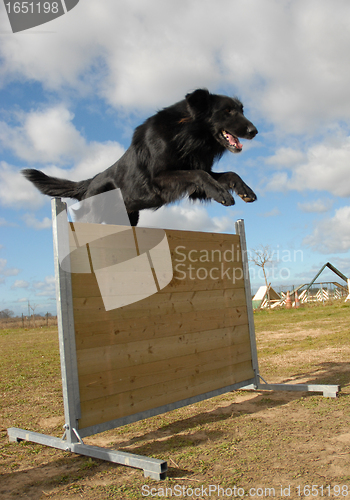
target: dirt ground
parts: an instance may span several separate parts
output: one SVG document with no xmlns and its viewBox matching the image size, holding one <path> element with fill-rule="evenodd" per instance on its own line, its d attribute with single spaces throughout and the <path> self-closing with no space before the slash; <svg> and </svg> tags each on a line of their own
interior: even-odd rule
<svg viewBox="0 0 350 500">
<path fill-rule="evenodd" d="M 1 412 L 1 438 L 0 499 L 95 499 L 188 498 L 194 500 L 233 498 L 350 498 L 350 417 L 349 412 L 350 390 L 350 345 L 344 341 L 344 332 L 349 335 L 348 321 L 341 320 L 337 328 L 326 329 L 324 322 L 321 328 L 309 324 L 303 329 L 300 324 L 289 335 L 282 331 L 259 331 L 258 337 L 260 372 L 270 382 L 341 384 L 342 390 L 336 399 L 306 392 L 237 391 L 178 410 L 85 439 L 87 443 L 168 460 L 168 478 L 164 482 L 145 479 L 142 471 L 76 455 L 30 443 L 8 443 L 6 428 L 21 426 L 20 412 L 32 411 L 33 422 L 31 428 L 39 432 L 60 436 L 63 423 L 58 381 L 56 390 L 52 390 L 52 384 L 44 390 L 52 396 L 46 412 L 39 410 L 44 403 L 37 390 L 29 396 L 18 389 L 15 400 L 11 390 L 3 392 L 3 408 Z M 32 408 L 27 410 L 31 395 L 33 401 Z"/>
</svg>

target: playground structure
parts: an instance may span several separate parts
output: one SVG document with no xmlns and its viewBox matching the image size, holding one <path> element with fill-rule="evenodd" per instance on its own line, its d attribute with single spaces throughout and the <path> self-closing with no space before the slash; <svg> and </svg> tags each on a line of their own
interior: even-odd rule
<svg viewBox="0 0 350 500">
<path fill-rule="evenodd" d="M 327 397 L 336 397 L 340 387 L 336 385 L 286 384 L 268 384 L 259 374 L 245 236 L 243 220 L 237 221 L 235 235 L 138 228 L 85 223 L 68 223 L 65 204 L 56 198 L 52 204 L 59 333 L 65 424 L 62 438 L 15 428 L 7 429 L 10 441 L 29 441 L 76 453 L 142 469 L 145 475 L 159 480 L 166 478 L 167 466 L 166 461 L 89 445 L 82 440 L 86 437 L 238 389 L 307 391 L 320 392 Z M 127 286 L 137 262 L 143 255 L 152 262 L 152 273 L 158 284 L 154 293 L 145 293 L 141 300 L 142 287 Z M 160 246 L 164 231 L 169 246 L 173 275 L 170 280 L 165 267 L 158 266 L 155 256 L 168 250 Z M 137 257 L 120 268 L 120 264 L 136 243 Z M 142 241 L 151 230 L 152 250 L 143 246 Z M 143 271 L 135 274 L 142 284 L 147 278 Z M 100 276 L 107 275 L 102 294 Z M 117 281 L 110 277 L 117 267 Z M 120 305 L 113 308 L 111 298 Z"/>
<path fill-rule="evenodd" d="M 345 297 L 345 301 L 350 300 L 350 280 L 328 261 L 317 273 L 310 283 L 302 284 L 288 291 L 294 308 L 296 299 L 301 303 L 321 302 L 323 303 L 328 300 L 337 300 Z M 253 298 L 253 309 L 259 308 L 262 309 L 267 307 L 274 308 L 286 305 L 287 292 L 283 291 L 279 294 L 269 285 L 269 289 L 265 286 L 261 286 Z M 327 267 L 347 284 L 342 284 L 335 281 L 325 281 L 316 283 L 317 279 Z"/>
<path fill-rule="evenodd" d="M 269 304 L 271 306 L 277 302 L 280 303 L 281 297 L 272 287 L 270 283 L 268 286 L 260 286 L 260 287 L 252 299 L 253 309 L 264 308 L 268 307 Z"/>
<path fill-rule="evenodd" d="M 322 282 L 318 283 L 314 283 L 311 288 L 308 283 L 301 286 L 301 287 L 291 292 L 295 295 L 295 291 L 297 291 L 299 297 L 300 303 L 320 302 L 324 302 L 328 300 L 337 300 L 348 296 L 348 288 L 342 285 L 337 282 Z"/>
</svg>

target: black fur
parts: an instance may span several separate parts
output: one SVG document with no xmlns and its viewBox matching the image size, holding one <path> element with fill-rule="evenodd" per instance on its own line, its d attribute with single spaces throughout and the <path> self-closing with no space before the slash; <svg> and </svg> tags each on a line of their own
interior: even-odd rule
<svg viewBox="0 0 350 500">
<path fill-rule="evenodd" d="M 242 147 L 237 138 L 252 139 L 258 132 L 253 124 L 244 117 L 242 105 L 239 100 L 220 95 L 211 94 L 205 89 L 199 89 L 187 95 L 185 99 L 156 113 L 135 129 L 130 147 L 116 163 L 101 173 L 90 179 L 77 182 L 50 177 L 37 170 L 25 169 L 23 173 L 42 193 L 55 197 L 66 197 L 80 200 L 117 188 L 121 189 L 125 205 L 132 225 L 137 225 L 140 209 L 155 209 L 178 200 L 186 195 L 193 199 L 207 200 L 212 199 L 226 206 L 234 205 L 234 200 L 230 191 L 234 191 L 246 202 L 256 201 L 256 196 L 237 174 L 232 172 L 216 173 L 211 171 L 214 162 L 220 158 L 226 150 L 233 152 L 240 152 Z"/>
</svg>

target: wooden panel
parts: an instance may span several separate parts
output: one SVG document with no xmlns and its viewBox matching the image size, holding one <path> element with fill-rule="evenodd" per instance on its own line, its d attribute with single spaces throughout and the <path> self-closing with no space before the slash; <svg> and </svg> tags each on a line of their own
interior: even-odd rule
<svg viewBox="0 0 350 500">
<path fill-rule="evenodd" d="M 139 339 L 164 337 L 173 335 L 177 333 L 189 333 L 198 331 L 198 321 L 205 323 L 206 330 L 222 328 L 237 324 L 237 320 L 247 323 L 246 316 L 238 320 L 236 311 L 242 311 L 241 318 L 245 312 L 246 297 L 244 289 L 233 290 L 228 289 L 213 291 L 209 293 L 201 291 L 172 294 L 158 294 L 152 297 L 153 301 L 149 308 L 138 306 L 134 312 L 131 305 L 127 307 L 127 314 L 122 314 L 119 319 L 105 319 L 90 321 L 81 313 L 81 320 L 76 326 L 76 345 L 78 350 L 92 348 L 104 345 L 110 345 L 136 341 Z M 217 310 L 223 310 L 223 314 L 218 315 Z M 148 299 L 141 302 L 148 304 Z M 148 321 L 144 320 L 148 314 Z M 163 313 L 159 312 L 158 305 Z"/>
<path fill-rule="evenodd" d="M 159 294 L 200 290 L 213 290 L 244 288 L 243 270 L 239 262 L 235 268 L 226 266 L 222 268 L 218 266 L 198 265 L 198 276 L 201 278 L 205 275 L 203 269 L 207 269 L 212 273 L 213 279 L 197 279 L 196 271 L 192 269 L 188 270 L 188 267 L 194 265 L 190 262 L 187 268 L 181 263 L 181 267 L 175 268 L 173 278 L 168 285 L 158 292 Z M 100 297 L 100 293 L 95 275 L 93 274 L 73 274 L 74 284 L 74 298 L 79 298 Z M 190 277 L 194 279 L 182 279 L 186 271 Z"/>
<path fill-rule="evenodd" d="M 146 315 L 150 319 L 155 316 L 160 316 L 204 311 L 203 313 L 208 312 L 213 310 L 228 309 L 245 305 L 245 296 L 243 288 L 234 290 L 228 289 L 227 290 L 211 291 L 202 291 L 167 294 L 168 295 L 158 293 L 148 298 L 125 307 L 106 312 L 100 298 L 73 299 L 76 324 L 87 330 L 93 331 L 92 322 L 96 323 L 96 320 L 117 322 L 116 327 L 120 330 L 119 325 L 123 325 L 125 320 L 130 320 L 143 319 Z"/>
<path fill-rule="evenodd" d="M 114 419 L 116 415 L 125 415 L 137 413 L 145 410 L 148 408 L 156 408 L 164 405 L 169 404 L 169 399 L 174 402 L 212 391 L 218 388 L 218 381 L 220 388 L 228 386 L 243 380 L 249 380 L 254 376 L 250 360 L 235 365 L 234 369 L 230 366 L 206 372 L 202 375 L 180 378 L 172 382 L 164 382 L 160 381 L 156 386 L 152 386 L 148 392 L 143 388 L 125 393 L 125 392 L 81 403 L 82 417 L 80 424 L 82 428 L 91 426 L 103 422 L 107 422 Z"/>
<path fill-rule="evenodd" d="M 228 366 L 250 360 L 250 343 L 246 339 L 246 342 L 238 345 L 230 346 L 203 352 L 197 352 L 183 356 L 170 358 L 125 368 L 121 371 L 118 366 L 115 370 L 103 371 L 96 373 L 90 373 L 80 377 L 80 383 L 81 401 L 86 401 L 97 398 L 149 386 L 156 385 L 155 381 L 167 382 L 209 370 L 215 370 L 220 369 L 223 365 L 224 358 Z"/>
<path fill-rule="evenodd" d="M 118 228 L 113 232 L 113 225 L 75 224 L 70 237 L 71 251 L 73 301 L 82 417 L 79 422 L 80 429 L 137 413 L 185 399 L 253 378 L 242 260 L 238 235 L 178 231 L 150 230 L 146 228 Z M 104 268 L 108 273 L 108 267 L 145 255 L 154 256 L 153 248 L 157 247 L 160 252 L 164 252 L 164 242 L 168 241 L 174 275 L 169 283 L 156 293 L 128 305 L 106 311 L 94 272 L 81 272 L 89 268 Z M 163 267 L 154 265 L 153 274 Z M 139 290 L 135 288 L 135 300 Z"/>
<path fill-rule="evenodd" d="M 80 350 L 77 354 L 79 374 L 96 373 L 106 370 L 112 370 L 117 366 L 121 369 L 163 359 L 168 359 L 173 357 L 184 356 L 189 353 L 200 352 L 222 347 L 227 347 L 245 342 L 249 337 L 247 331 L 246 324 L 242 324 L 242 328 L 232 326 L 215 330 L 199 330 L 195 333 L 176 335 L 151 339 L 147 339 L 129 343 L 104 346 L 92 349 L 86 349 Z"/>
<path fill-rule="evenodd" d="M 210 233 L 171 231 L 166 230 L 166 234 L 173 265 L 173 279 L 169 284 L 157 293 L 169 293 L 170 291 L 201 290 L 244 287 L 242 263 L 238 236 Z M 133 230 L 119 232 L 115 235 L 111 234 L 111 226 L 103 226 L 91 224 L 76 224 L 78 235 L 84 225 L 84 241 L 89 238 L 86 226 L 92 226 L 92 231 L 99 227 L 98 235 L 99 239 L 89 243 L 89 251 L 92 256 L 95 250 L 99 250 L 96 260 L 96 269 L 102 266 L 103 257 L 109 266 L 135 257 L 138 251 L 138 240 L 133 240 Z M 76 274 L 74 278 L 73 296 L 77 298 L 100 297 L 98 285 L 94 274 Z M 72 242 L 71 248 L 72 252 L 71 257 L 78 267 L 82 260 L 86 261 L 86 247 L 77 248 Z M 109 228 L 106 238 L 101 237 L 101 227 Z M 135 228 L 140 232 L 144 228 Z M 72 262 L 72 270 L 74 274 L 74 266 Z M 157 241 L 161 240 L 159 235 Z M 104 251 L 100 253 L 102 247 Z"/>
</svg>

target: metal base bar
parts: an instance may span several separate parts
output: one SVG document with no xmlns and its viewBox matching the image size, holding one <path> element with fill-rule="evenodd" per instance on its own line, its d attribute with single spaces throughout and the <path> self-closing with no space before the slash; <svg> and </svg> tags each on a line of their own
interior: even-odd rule
<svg viewBox="0 0 350 500">
<path fill-rule="evenodd" d="M 66 440 L 47 435 L 42 434 L 17 428 L 7 428 L 9 440 L 11 442 L 27 441 L 40 444 L 82 455 L 112 462 L 118 464 L 129 466 L 134 468 L 143 469 L 145 477 L 149 477 L 156 480 L 161 480 L 166 479 L 167 467 L 167 462 L 157 459 L 150 458 L 145 456 L 139 455 L 107 449 L 95 446 L 87 445 L 81 442 L 71 443 Z"/>
<path fill-rule="evenodd" d="M 246 390 L 263 390 L 286 391 L 314 392 L 322 392 L 324 397 L 336 398 L 341 389 L 339 385 L 330 385 L 308 384 L 269 384 L 259 375 L 263 382 L 259 382 L 256 384 L 251 384 L 246 386 L 241 389 Z"/>
</svg>

